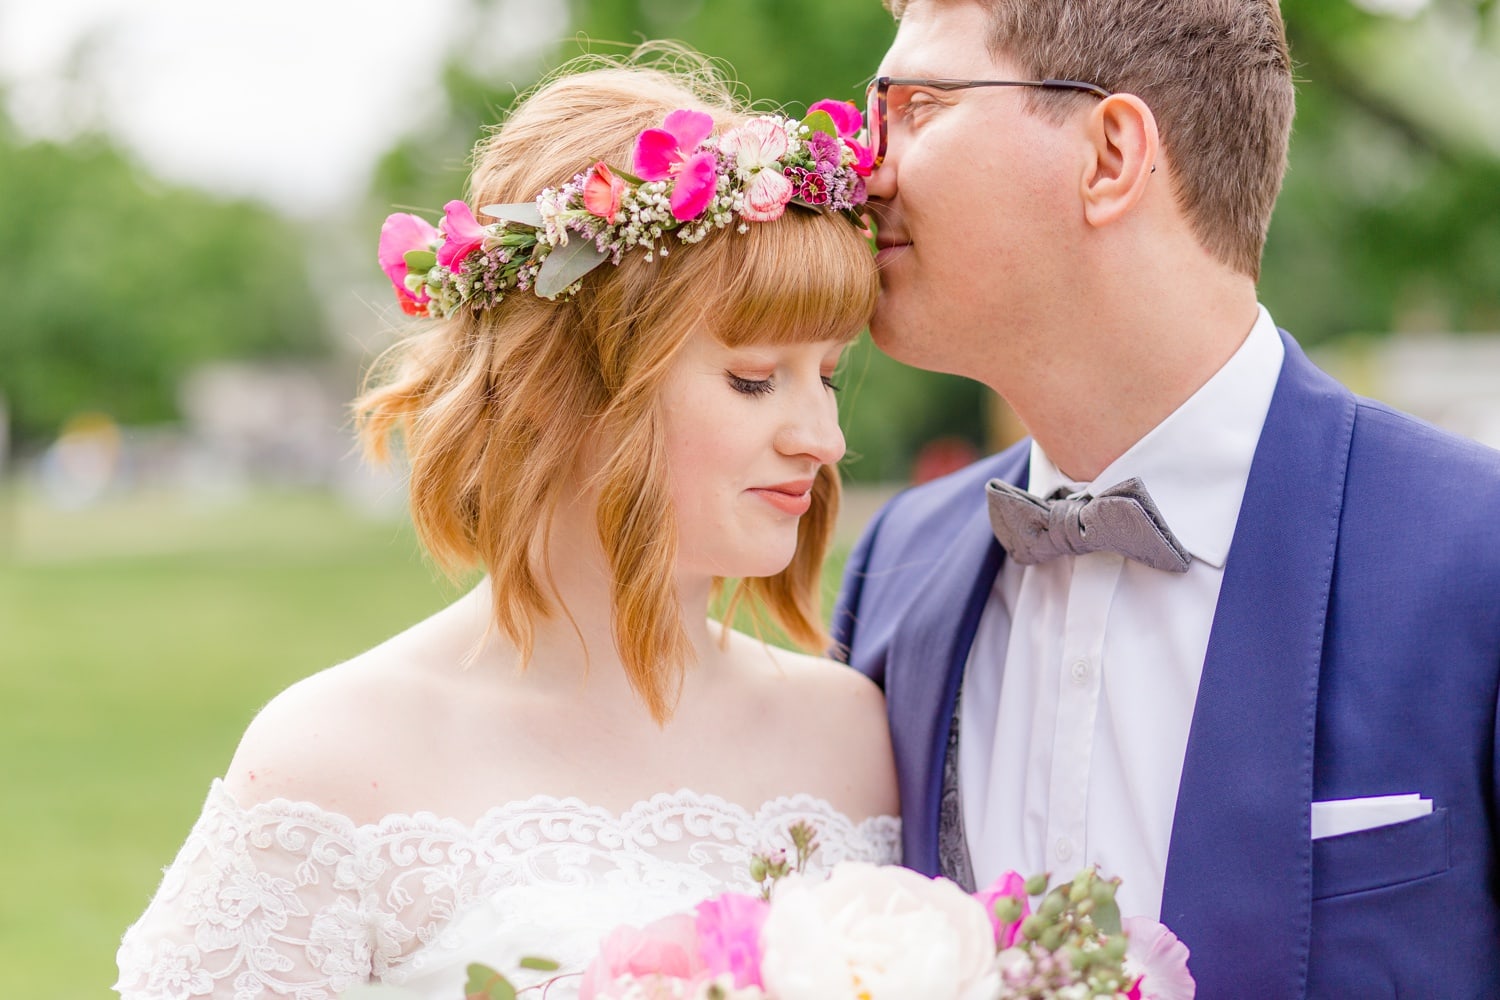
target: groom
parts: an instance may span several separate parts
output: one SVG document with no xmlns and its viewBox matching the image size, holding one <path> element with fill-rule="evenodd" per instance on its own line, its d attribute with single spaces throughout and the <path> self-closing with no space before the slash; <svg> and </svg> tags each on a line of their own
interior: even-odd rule
<svg viewBox="0 0 1500 1000">
<path fill-rule="evenodd" d="M 984 885 L 1008 868 L 1066 877 L 1086 864 L 1123 877 L 1122 908 L 1161 919 L 1189 945 L 1200 997 L 1500 997 L 1500 796 L 1497 792 L 1497 702 L 1500 698 L 1500 456 L 1351 393 L 1313 366 L 1256 301 L 1260 252 L 1284 168 L 1294 100 L 1290 64 L 1276 0 L 892 0 L 900 28 L 870 91 L 871 140 L 884 154 L 870 181 L 883 288 L 871 331 L 879 347 L 904 362 L 979 379 L 1007 399 L 1033 437 L 964 471 L 898 496 L 876 517 L 850 559 L 834 627 L 849 662 L 885 687 L 903 797 L 906 864 Z"/>
</svg>

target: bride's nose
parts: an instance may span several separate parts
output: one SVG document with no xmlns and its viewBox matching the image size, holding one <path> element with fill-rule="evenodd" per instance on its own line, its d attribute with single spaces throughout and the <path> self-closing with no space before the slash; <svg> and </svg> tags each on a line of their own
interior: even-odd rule
<svg viewBox="0 0 1500 1000">
<path fill-rule="evenodd" d="M 776 449 L 786 456 L 810 458 L 820 465 L 832 465 L 837 463 L 845 454 L 845 440 L 837 419 L 837 409 L 829 391 L 820 382 L 818 388 L 822 398 L 802 397 L 789 405 L 776 438 Z"/>
</svg>

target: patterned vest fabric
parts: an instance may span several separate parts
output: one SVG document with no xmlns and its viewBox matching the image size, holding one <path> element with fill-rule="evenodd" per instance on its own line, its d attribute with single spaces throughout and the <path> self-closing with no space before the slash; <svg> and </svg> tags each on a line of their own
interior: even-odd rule
<svg viewBox="0 0 1500 1000">
<path fill-rule="evenodd" d="M 939 812 L 938 847 L 940 873 L 970 893 L 977 891 L 964 827 L 959 767 L 960 709 L 962 694 L 961 688 L 955 702 L 945 754 Z"/>
</svg>

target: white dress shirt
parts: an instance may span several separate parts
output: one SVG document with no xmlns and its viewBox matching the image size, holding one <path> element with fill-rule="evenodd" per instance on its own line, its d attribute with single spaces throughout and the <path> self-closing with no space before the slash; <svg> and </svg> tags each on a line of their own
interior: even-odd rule
<svg viewBox="0 0 1500 1000">
<path fill-rule="evenodd" d="M 1010 868 L 1029 875 L 1049 870 L 1057 881 L 1092 863 L 1123 881 L 1118 898 L 1123 914 L 1159 918 L 1166 864 L 1187 738 L 1224 568 L 1256 447 L 1285 352 L 1270 316 L 1262 307 L 1248 337 L 1227 363 L 1188 400 L 1089 483 L 1072 483 L 1033 443 L 1028 491 L 1043 497 L 1062 485 L 1093 495 L 1133 476 L 1142 479 L 1169 527 L 1193 556 L 1183 574 L 1158 571 L 1110 552 L 1064 557 L 1029 567 L 1007 559 L 989 597 L 965 669 L 960 712 L 960 787 L 966 836 L 979 888 Z"/>
</svg>

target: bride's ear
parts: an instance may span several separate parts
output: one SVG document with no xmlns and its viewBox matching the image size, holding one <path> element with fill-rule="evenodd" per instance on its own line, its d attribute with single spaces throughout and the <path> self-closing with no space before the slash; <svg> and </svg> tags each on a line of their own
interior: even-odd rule
<svg viewBox="0 0 1500 1000">
<path fill-rule="evenodd" d="M 1081 179 L 1081 194 L 1087 221 L 1096 228 L 1108 225 L 1128 213 L 1142 198 L 1152 180 L 1160 150 L 1160 140 L 1154 115 L 1144 101 L 1132 94 L 1120 93 L 1104 98 L 1092 111 L 1085 131 L 1090 150 Z"/>
</svg>

